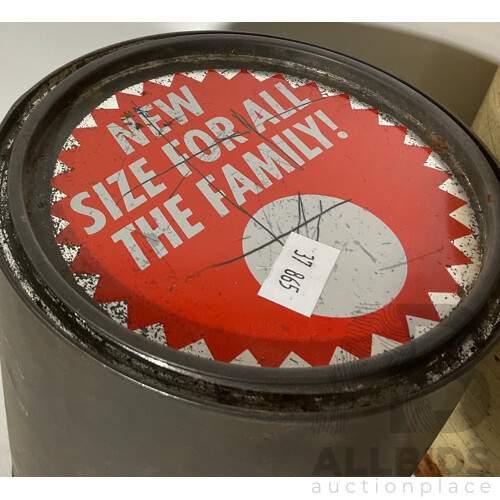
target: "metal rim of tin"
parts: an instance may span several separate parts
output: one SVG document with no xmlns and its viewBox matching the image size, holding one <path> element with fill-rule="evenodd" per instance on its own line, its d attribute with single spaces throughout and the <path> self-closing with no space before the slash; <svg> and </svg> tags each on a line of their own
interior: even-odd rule
<svg viewBox="0 0 500 500">
<path fill-rule="evenodd" d="M 458 120 L 425 95 L 384 72 L 344 55 L 303 43 L 261 35 L 219 32 L 202 32 L 148 37 L 109 47 L 79 59 L 58 71 L 36 86 L 16 103 L 2 124 L 0 137 L 6 146 L 5 162 L 8 166 L 8 200 L 14 228 L 7 213 L 4 225 L 23 277 L 29 281 L 52 312 L 66 321 L 68 328 L 65 332 L 29 299 L 31 309 L 76 346 L 122 373 L 158 389 L 190 399 L 256 410 L 307 413 L 334 407 L 371 410 L 381 405 L 411 398 L 442 385 L 477 362 L 495 342 L 495 329 L 491 327 L 498 315 L 498 287 L 500 243 L 498 164 L 476 137 Z M 307 74 L 319 81 L 336 83 L 371 97 L 381 110 L 399 111 L 424 138 L 430 129 L 435 130 L 451 145 L 455 155 L 474 187 L 482 234 L 486 236 L 482 271 L 471 291 L 454 312 L 433 329 L 433 335 L 425 335 L 397 349 L 374 357 L 340 365 L 283 370 L 237 366 L 197 358 L 170 348 L 153 344 L 127 330 L 80 296 L 55 268 L 42 247 L 29 220 L 25 199 L 30 166 L 44 160 L 42 152 L 36 150 L 38 139 L 53 130 L 68 104 L 78 101 L 83 95 L 93 103 L 98 101 L 84 88 L 117 89 L 126 87 L 163 68 L 163 73 L 198 69 L 202 66 L 215 67 L 219 66 Z M 26 295 L 3 260 L 2 266 L 19 295 Z M 466 356 L 462 351 L 472 342 L 476 349 Z M 32 104 L 41 93 L 44 97 L 36 104 Z M 394 388 L 394 376 L 399 382 Z"/>
</svg>

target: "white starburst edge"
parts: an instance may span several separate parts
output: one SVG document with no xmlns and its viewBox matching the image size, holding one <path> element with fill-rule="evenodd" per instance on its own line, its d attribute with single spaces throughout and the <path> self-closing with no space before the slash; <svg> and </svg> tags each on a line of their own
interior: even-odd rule
<svg viewBox="0 0 500 500">
<path fill-rule="evenodd" d="M 467 195 L 457 179 L 453 175 L 438 188 L 468 203 L 448 215 L 473 230 L 474 234 L 452 241 L 456 248 L 473 261 L 472 264 L 451 266 L 447 270 L 457 283 L 465 288 L 480 271 L 480 255 L 477 234 L 477 223 Z M 440 292 L 429 292 L 429 296 L 441 320 L 448 316 L 460 302 L 458 295 Z M 407 321 L 411 340 L 420 337 L 439 323 L 429 319 L 407 315 Z M 116 321 L 127 328 L 128 314 L 128 305 L 123 301 L 98 304 Z M 374 333 L 372 333 L 371 357 L 396 348 L 403 344 Z M 204 358 L 214 359 L 205 341 L 201 339 L 178 350 Z M 100 277 L 96 275 L 86 275 L 87 282 L 81 273 L 76 281 L 92 298 Z M 281 364 L 280 368 L 310 367 L 311 365 L 292 351 L 288 355 Z M 248 348 L 233 359 L 230 363 L 247 366 L 261 366 Z M 357 360 L 356 356 L 347 350 L 337 347 L 332 356 L 330 365 Z M 451 173 L 448 167 L 437 153 L 431 152 L 424 166 Z M 160 325 L 164 335 L 163 325 L 157 323 L 134 331 L 158 342 L 166 344 L 166 338 L 164 341 L 155 336 Z M 408 129 L 403 143 L 410 146 L 429 147 L 415 133 Z M 66 245 L 58 245 L 65 260 L 70 265 L 80 248 Z M 378 123 L 382 126 L 404 126 L 385 112 L 378 111 Z M 350 107 L 355 110 L 366 110 L 375 108 L 349 94 Z M 103 101 L 96 109 L 118 109 L 117 97 L 113 95 Z M 313 82 L 324 97 L 346 93 L 325 86 L 317 82 Z M 209 70 L 199 70 L 180 73 L 202 83 Z M 309 84 L 311 80 L 283 75 L 293 88 Z M 55 236 L 59 233 L 70 223 L 52 215 Z M 170 87 L 175 75 L 166 75 L 149 80 L 154 83 Z M 143 95 L 143 82 L 119 91 L 126 94 Z M 92 114 L 87 114 L 76 128 L 87 128 L 97 126 Z M 258 80 L 262 82 L 276 74 L 271 72 L 259 72 L 247 71 Z M 64 145 L 62 150 L 73 149 L 81 145 L 71 134 Z M 70 170 L 62 161 L 58 160 L 53 175 L 60 175 Z M 214 70 L 229 80 L 238 74 L 241 70 Z M 53 188 L 52 203 L 56 203 L 67 195 Z"/>
</svg>

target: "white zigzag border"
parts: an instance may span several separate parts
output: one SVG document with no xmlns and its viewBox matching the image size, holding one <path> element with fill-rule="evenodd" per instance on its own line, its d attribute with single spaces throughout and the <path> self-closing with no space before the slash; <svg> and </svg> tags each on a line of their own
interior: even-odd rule
<svg viewBox="0 0 500 500">
<path fill-rule="evenodd" d="M 433 151 L 424 164 L 427 167 L 447 172 L 453 175 L 438 188 L 468 203 L 448 215 L 471 229 L 474 233 L 453 241 L 453 245 L 471 260 L 473 264 L 451 266 L 447 269 L 456 282 L 464 288 L 470 286 L 480 272 L 481 266 L 477 223 L 468 197 L 463 188 L 439 155 Z M 429 296 L 441 320 L 448 316 L 460 302 L 460 297 L 454 293 L 429 292 Z M 407 321 L 411 340 L 419 337 L 437 325 L 436 321 L 407 315 Z M 124 301 L 99 304 L 118 323 L 127 326 L 128 316 L 128 304 Z M 374 333 L 372 333 L 371 356 L 394 349 L 403 344 Z M 134 331 L 153 341 L 167 346 L 163 324 L 155 323 Z M 179 350 L 208 360 L 214 358 L 205 341 L 201 339 Z M 99 275 L 79 274 L 74 276 L 77 282 L 92 298 L 99 282 Z M 336 347 L 329 364 L 333 365 L 358 360 L 355 355 L 344 349 Z M 248 366 L 261 366 L 250 350 L 246 349 L 232 360 L 232 364 Z M 292 351 L 281 364 L 279 368 L 292 368 L 308 367 L 312 366 Z M 70 265 L 78 253 L 80 246 L 59 245 L 64 260 Z M 410 146 L 429 147 L 426 143 L 412 131 L 408 129 L 403 143 Z M 380 126 L 404 126 L 385 112 L 378 111 L 378 121 Z M 115 94 L 102 102 L 96 109 L 118 109 L 118 104 Z M 283 74 L 289 84 L 295 88 L 313 82 L 308 79 L 303 79 Z M 200 70 L 180 73 L 202 83 L 209 70 Z M 374 108 L 352 96 L 348 96 L 353 110 L 365 110 Z M 324 97 L 346 93 L 325 86 L 316 82 L 316 86 Z M 54 235 L 58 234 L 70 223 L 53 215 Z M 119 92 L 134 95 L 143 95 L 143 83 L 138 83 Z M 151 82 L 169 87 L 174 79 L 174 74 L 152 79 Z M 90 113 L 80 123 L 76 128 L 88 128 L 98 126 Z M 253 71 L 247 71 L 258 80 L 264 81 L 277 73 Z M 241 70 L 227 69 L 214 70 L 229 80 L 238 74 Z M 54 176 L 62 174 L 71 170 L 58 159 L 54 171 Z M 63 150 L 71 149 L 81 146 L 71 134 L 64 145 Z M 56 203 L 67 195 L 54 188 L 51 195 L 51 204 Z"/>
</svg>

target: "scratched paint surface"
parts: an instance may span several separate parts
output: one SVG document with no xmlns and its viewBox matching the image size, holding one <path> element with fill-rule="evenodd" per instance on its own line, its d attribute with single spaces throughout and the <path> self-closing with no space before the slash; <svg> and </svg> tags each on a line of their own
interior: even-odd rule
<svg viewBox="0 0 500 500">
<path fill-rule="evenodd" d="M 371 356 L 398 346 L 428 332 L 456 307 L 481 270 L 475 219 L 464 192 L 440 157 L 403 126 L 350 96 L 322 86 L 283 75 L 220 70 L 167 76 L 133 86 L 109 97 L 74 129 L 55 164 L 51 210 L 56 241 L 78 284 L 117 321 L 136 333 L 192 354 L 226 362 L 274 367 L 320 366 Z M 342 250 L 310 319 L 257 295 L 261 285 L 291 230 Z"/>
</svg>

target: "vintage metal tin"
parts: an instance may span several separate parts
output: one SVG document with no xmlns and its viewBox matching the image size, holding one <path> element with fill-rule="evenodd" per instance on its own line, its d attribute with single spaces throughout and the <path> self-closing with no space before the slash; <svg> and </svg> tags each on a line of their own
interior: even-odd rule
<svg viewBox="0 0 500 500">
<path fill-rule="evenodd" d="M 52 74 L 17 101 L 1 125 L 2 223 L 2 365 L 14 471 L 19 475 L 410 475 L 458 401 L 475 365 L 494 344 L 499 313 L 498 165 L 474 135 L 447 111 L 412 87 L 364 63 L 318 47 L 265 36 L 212 32 L 159 36 L 127 42 L 87 55 Z M 315 253 L 320 242 L 337 251 L 313 305 L 311 314 L 302 310 L 310 292 L 282 306 L 258 294 L 292 231 L 304 237 Z M 273 286 L 281 293 L 301 294 L 321 257 L 296 249 Z"/>
</svg>

